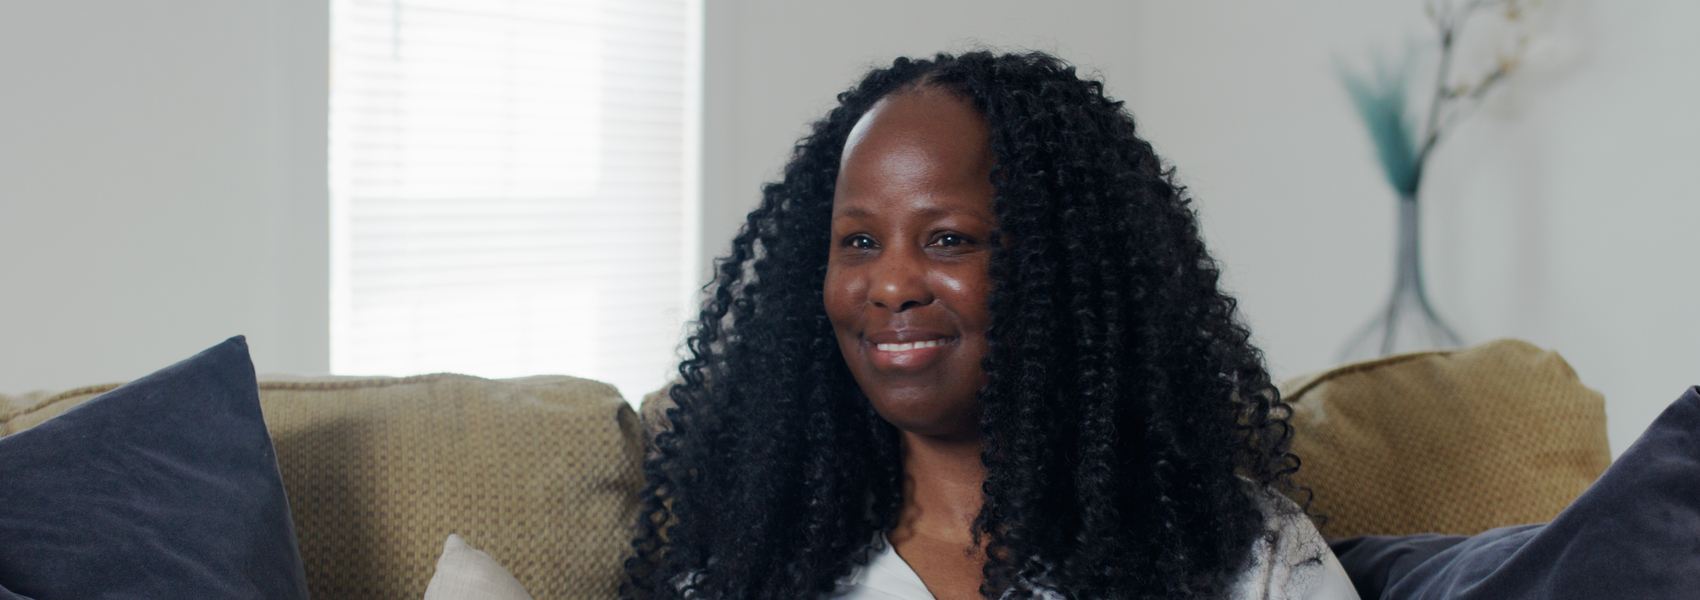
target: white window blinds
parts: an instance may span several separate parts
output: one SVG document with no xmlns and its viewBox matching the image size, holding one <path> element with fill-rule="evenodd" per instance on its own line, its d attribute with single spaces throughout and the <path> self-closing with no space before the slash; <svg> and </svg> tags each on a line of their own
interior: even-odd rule
<svg viewBox="0 0 1700 600">
<path fill-rule="evenodd" d="M 659 387 L 670 377 L 692 276 L 695 210 L 691 117 L 698 4 L 686 0 L 333 0 L 331 126 L 332 257 L 332 368 L 335 373 L 400 375 L 444 371 L 499 377 L 556 373 L 614 382 L 630 402 Z"/>
</svg>

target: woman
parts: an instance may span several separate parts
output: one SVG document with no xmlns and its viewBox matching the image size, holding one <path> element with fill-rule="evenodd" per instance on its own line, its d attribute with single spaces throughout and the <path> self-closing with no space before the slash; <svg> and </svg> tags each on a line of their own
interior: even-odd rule
<svg viewBox="0 0 1700 600">
<path fill-rule="evenodd" d="M 994 598 L 1351 597 L 1350 584 L 1300 509 L 1270 491 L 1287 490 L 1298 460 L 1286 452 L 1287 415 L 1201 241 L 1190 204 L 1119 104 L 1054 57 L 980 53 L 901 60 L 867 74 L 797 146 L 780 182 L 771 184 L 723 259 L 671 396 L 676 405 L 650 459 L 625 596 L 639 598 Z"/>
</svg>

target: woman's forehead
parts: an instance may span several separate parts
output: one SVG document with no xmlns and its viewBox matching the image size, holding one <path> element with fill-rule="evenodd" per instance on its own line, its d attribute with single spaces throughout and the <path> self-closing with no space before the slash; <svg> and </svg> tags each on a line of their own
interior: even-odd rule
<svg viewBox="0 0 1700 600">
<path fill-rule="evenodd" d="M 835 205 L 904 198 L 919 202 L 942 195 L 984 195 L 989 202 L 992 156 L 985 120 L 964 98 L 937 90 L 893 95 L 881 100 L 857 124 L 846 143 L 835 191 Z M 837 205 L 835 213 L 847 208 Z"/>
<path fill-rule="evenodd" d="M 851 160 L 878 152 L 951 151 L 951 156 L 974 161 L 991 160 L 989 129 L 985 117 L 963 96 L 937 88 L 924 87 L 893 93 L 877 101 L 856 123 L 847 137 L 841 160 L 841 166 L 848 165 Z"/>
</svg>

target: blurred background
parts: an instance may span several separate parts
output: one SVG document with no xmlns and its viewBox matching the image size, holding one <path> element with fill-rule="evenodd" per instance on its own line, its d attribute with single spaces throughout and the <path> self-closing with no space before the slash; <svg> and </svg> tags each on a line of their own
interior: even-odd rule
<svg viewBox="0 0 1700 600">
<path fill-rule="evenodd" d="M 247 334 L 260 373 L 401 375 L 448 370 L 497 377 L 559 372 L 611 381 L 632 401 L 666 382 L 696 289 L 798 137 L 862 71 L 898 56 L 989 47 L 1051 51 L 1104 80 L 1196 199 L 1207 239 L 1277 378 L 1334 366 L 1342 343 L 1385 302 L 1393 280 L 1395 196 L 1378 169 L 1373 145 L 1337 76 L 1343 65 L 1366 68 L 1384 55 L 1435 44 L 1421 1 L 1264 3 L 1205 0 L 802 2 L 791 0 L 250 0 L 0 2 L 0 390 L 60 389 L 139 377 L 236 333 Z M 1430 300 L 1468 343 L 1513 336 L 1560 352 L 1606 400 L 1612 448 L 1620 453 L 1667 403 L 1700 378 L 1700 245 L 1690 239 L 1700 218 L 1700 34 L 1700 4 L 1685 0 L 1547 0 L 1519 26 L 1530 41 L 1517 71 L 1438 147 L 1422 183 L 1423 256 Z M 1459 57 L 1466 71 L 1497 59 L 1488 51 Z"/>
</svg>

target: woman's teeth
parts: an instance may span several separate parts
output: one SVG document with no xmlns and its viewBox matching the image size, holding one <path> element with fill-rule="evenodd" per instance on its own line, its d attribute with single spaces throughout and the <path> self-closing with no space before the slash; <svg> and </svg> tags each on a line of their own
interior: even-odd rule
<svg viewBox="0 0 1700 600">
<path fill-rule="evenodd" d="M 942 340 L 932 340 L 920 342 L 889 344 L 876 344 L 877 350 L 887 352 L 898 352 L 916 349 L 935 347 L 941 345 Z"/>
</svg>

